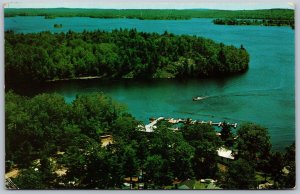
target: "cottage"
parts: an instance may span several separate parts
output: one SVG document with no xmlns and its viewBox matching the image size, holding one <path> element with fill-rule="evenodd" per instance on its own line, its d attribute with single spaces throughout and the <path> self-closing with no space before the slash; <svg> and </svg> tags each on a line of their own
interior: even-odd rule
<svg viewBox="0 0 300 194">
<path fill-rule="evenodd" d="M 113 143 L 113 139 L 111 135 L 102 135 L 104 136 L 100 136 L 101 145 L 102 147 L 106 147 L 108 145 Z"/>
<path fill-rule="evenodd" d="M 229 161 L 233 161 L 235 158 L 233 154 L 232 150 L 227 149 L 223 147 L 220 147 L 217 151 L 219 158 L 222 161 L 220 162 L 228 163 Z"/>
</svg>

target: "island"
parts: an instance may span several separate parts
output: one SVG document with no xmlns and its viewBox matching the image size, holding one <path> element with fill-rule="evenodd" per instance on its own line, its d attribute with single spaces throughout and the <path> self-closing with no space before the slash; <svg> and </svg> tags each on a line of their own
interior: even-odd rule
<svg viewBox="0 0 300 194">
<path fill-rule="evenodd" d="M 6 56 L 6 62 L 5 71 L 7 88 L 11 83 L 40 82 L 63 79 L 71 79 L 83 77 L 101 77 L 104 79 L 120 79 L 124 78 L 139 79 L 174 78 L 172 79 L 201 78 L 227 76 L 240 73 L 247 71 L 249 62 L 249 54 L 242 44 L 239 48 L 221 43 L 217 43 L 212 40 L 200 37 L 184 35 L 175 35 L 166 31 L 162 34 L 154 33 L 139 32 L 135 29 L 118 29 L 111 32 L 102 31 L 86 32 L 79 33 L 70 31 L 66 33 L 54 34 L 48 32 L 44 32 L 33 34 L 19 34 L 9 31 L 5 33 Z M 32 41 L 32 45 L 27 43 Z"/>
<path fill-rule="evenodd" d="M 62 24 L 54 24 L 54 28 L 62 28 Z"/>
</svg>

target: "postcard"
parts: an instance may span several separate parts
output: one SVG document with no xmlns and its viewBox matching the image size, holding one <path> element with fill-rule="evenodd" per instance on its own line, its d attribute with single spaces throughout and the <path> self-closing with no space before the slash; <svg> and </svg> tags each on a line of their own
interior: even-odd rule
<svg viewBox="0 0 300 194">
<path fill-rule="evenodd" d="M 235 1 L 230 3 L 224 0 L 211 1 L 177 0 L 149 1 L 127 0 L 103 1 L 60 1 L 54 0 L 45 3 L 23 1 L 4 4 L 5 96 L 5 185 L 7 189 L 66 189 L 113 190 L 128 189 L 137 190 L 186 189 L 190 190 L 237 189 L 247 190 L 266 189 L 295 189 L 295 9 L 294 4 L 283 1 Z"/>
</svg>

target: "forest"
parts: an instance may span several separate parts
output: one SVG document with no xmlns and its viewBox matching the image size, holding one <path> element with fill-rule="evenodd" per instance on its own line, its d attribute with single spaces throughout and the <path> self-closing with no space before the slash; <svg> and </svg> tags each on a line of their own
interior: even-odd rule
<svg viewBox="0 0 300 194">
<path fill-rule="evenodd" d="M 211 40 L 200 37 L 184 35 L 175 35 L 166 31 L 162 34 L 154 33 L 139 32 L 135 29 L 119 29 L 111 32 L 99 31 L 78 33 L 70 31 L 66 33 L 56 33 L 44 32 L 33 34 L 17 34 L 12 31 L 5 32 L 5 70 L 6 84 L 9 88 L 12 84 L 40 82 L 70 78 L 75 78 L 89 76 L 96 76 L 106 79 L 113 79 L 130 78 L 141 79 L 164 78 L 201 78 L 222 76 L 244 72 L 248 69 L 249 55 L 242 44 L 239 48 L 221 43 L 217 43 Z"/>
<path fill-rule="evenodd" d="M 294 9 L 273 9 L 251 10 L 222 10 L 200 9 L 186 9 L 182 10 L 174 9 L 111 9 L 73 9 L 63 8 L 41 9 L 34 9 L 26 8 L 20 9 L 6 8 L 4 11 L 5 17 L 24 16 L 45 16 L 46 19 L 52 19 L 56 17 L 81 17 L 104 18 L 117 18 L 140 19 L 163 20 L 177 20 L 196 18 L 224 18 L 247 19 L 262 19 L 285 20 L 294 20 Z"/>
<path fill-rule="evenodd" d="M 256 189 L 259 183 L 267 181 L 273 184 L 269 189 L 290 188 L 295 187 L 295 143 L 288 147 L 285 152 L 273 152 L 267 128 L 251 123 L 243 123 L 236 130 L 224 122 L 219 136 L 210 124 L 191 124 L 189 119 L 176 131 L 171 130 L 171 124 L 161 121 L 153 133 L 148 133 L 138 130 L 139 121 L 127 112 L 126 108 L 103 93 L 93 93 L 79 96 L 71 103 L 66 103 L 62 95 L 54 94 L 39 94 L 31 98 L 18 95 L 12 91 L 5 93 L 5 128 L 6 172 L 17 170 L 17 176 L 10 178 L 19 189 L 136 189 L 142 184 L 144 189 L 179 189 L 182 181 L 193 181 L 197 182 L 195 189 L 208 189 L 198 179 L 215 179 L 216 188 L 229 189 Z M 218 147 L 225 147 L 234 151 L 235 160 L 223 164 L 218 158 L 217 151 Z M 112 141 L 104 146 L 100 138 L 103 134 L 112 136 Z"/>
<path fill-rule="evenodd" d="M 260 20 L 254 19 L 256 20 L 250 19 L 214 19 L 213 22 L 214 24 L 221 25 L 253 25 L 270 26 L 291 26 L 292 30 L 293 29 L 295 28 L 295 24 L 294 20 L 268 20 L 262 19 L 264 20 Z"/>
</svg>

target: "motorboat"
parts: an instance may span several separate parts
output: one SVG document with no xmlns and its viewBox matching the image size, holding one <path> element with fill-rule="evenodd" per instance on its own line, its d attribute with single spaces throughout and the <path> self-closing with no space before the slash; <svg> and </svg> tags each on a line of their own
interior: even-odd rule
<svg viewBox="0 0 300 194">
<path fill-rule="evenodd" d="M 193 101 L 198 101 L 204 99 L 206 97 L 195 97 L 194 96 Z"/>
</svg>

